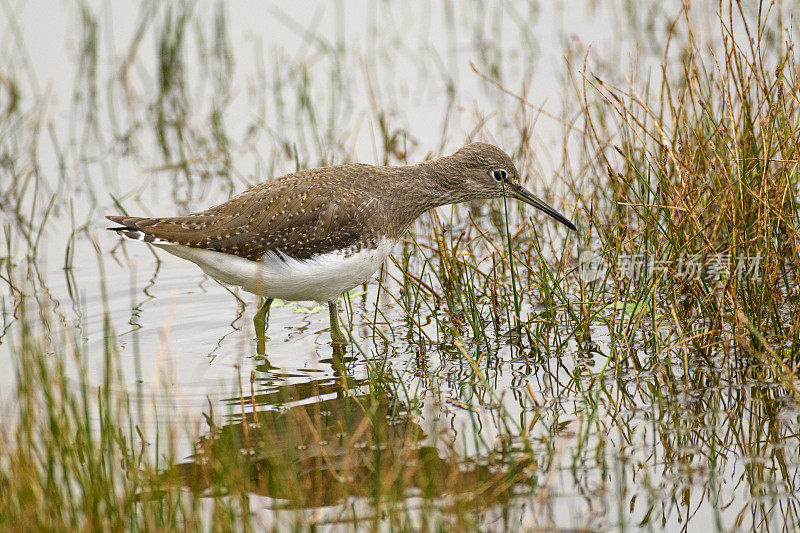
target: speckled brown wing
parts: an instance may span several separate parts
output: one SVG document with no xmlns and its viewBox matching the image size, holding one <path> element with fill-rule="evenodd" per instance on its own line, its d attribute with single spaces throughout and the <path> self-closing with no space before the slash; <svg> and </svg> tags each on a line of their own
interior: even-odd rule
<svg viewBox="0 0 800 533">
<path fill-rule="evenodd" d="M 340 249 L 355 251 L 362 246 L 369 246 L 379 239 L 381 210 L 379 205 L 380 201 L 348 183 L 347 172 L 343 172 L 341 179 L 322 179 L 320 169 L 293 174 L 259 184 L 226 202 L 202 212 L 179 217 L 155 218 L 108 216 L 109 220 L 140 231 L 150 236 L 186 246 L 213 250 L 259 261 L 267 252 L 278 252 L 303 260 L 318 254 Z M 358 165 L 360 172 L 374 168 Z"/>
</svg>

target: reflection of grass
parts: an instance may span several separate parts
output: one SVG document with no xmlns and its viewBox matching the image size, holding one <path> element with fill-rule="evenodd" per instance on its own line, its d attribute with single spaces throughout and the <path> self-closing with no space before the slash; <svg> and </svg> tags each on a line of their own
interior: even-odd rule
<svg viewBox="0 0 800 533">
<path fill-rule="evenodd" d="M 23 530 L 200 529 L 209 524 L 240 524 L 248 521 L 254 495 L 268 496 L 284 502 L 279 508 L 299 510 L 285 520 L 303 528 L 315 522 L 300 511 L 306 507 L 329 506 L 353 498 L 363 498 L 385 514 L 379 521 L 401 526 L 418 522 L 401 500 L 410 492 L 423 497 L 428 512 L 447 515 L 427 514 L 430 525 L 458 522 L 464 527 L 472 525 L 471 513 L 509 500 L 512 492 L 532 478 L 521 462 L 498 453 L 480 461 L 468 460 L 420 426 L 418 412 L 404 405 L 400 381 L 376 372 L 380 379 L 329 378 L 287 387 L 271 395 L 255 394 L 252 379 L 249 391 L 241 386 L 222 427 L 212 412 L 207 416 L 207 428 L 195 443 L 195 455 L 181 463 L 174 451 L 175 427 L 146 436 L 126 394 L 122 393 L 117 354 L 109 347 L 105 355 L 104 383 L 96 388 L 89 385 L 85 362 L 91 357 L 68 335 L 54 357 L 45 354 L 49 349 L 30 335 L 26 309 L 21 309 L 15 362 L 18 381 L 15 431 L 0 435 L 3 468 L 0 472 L 0 527 Z M 65 379 L 67 360 L 81 370 L 77 384 Z M 258 412 L 261 406 L 289 405 L 279 411 Z M 339 519 L 360 521 L 345 509 Z M 103 334 L 113 339 L 112 329 Z"/>
<path fill-rule="evenodd" d="M 0 71 L 0 89 L 9 94 L 0 122 L 2 171 L 12 179 L 0 181 L 3 239 L 0 249 L 1 342 L 8 347 L 17 378 L 13 418 L 0 438 L 0 527 L 21 529 L 220 529 L 253 527 L 261 509 L 286 509 L 285 523 L 302 528 L 327 519 L 405 528 L 481 529 L 492 516 L 511 529 L 519 515 L 544 528 L 563 525 L 561 496 L 574 497 L 580 526 L 607 528 L 630 522 L 656 527 L 693 524 L 705 509 L 726 528 L 796 524 L 798 331 L 798 173 L 800 114 L 796 58 L 776 16 L 764 3 L 761 18 L 721 5 L 720 36 L 739 35 L 746 21 L 754 41 L 721 39 L 712 55 L 681 18 L 671 27 L 662 83 L 619 87 L 603 79 L 616 73 L 586 68 L 571 91 L 580 105 L 565 126 L 567 205 L 575 205 L 580 232 L 568 235 L 540 215 L 501 201 L 461 207 L 450 221 L 433 214 L 417 226 L 386 271 L 382 285 L 353 291 L 347 300 L 354 332 L 372 329 L 373 351 L 358 339 L 358 364 L 366 378 L 335 375 L 353 361 L 334 365 L 334 377 L 276 386 L 269 362 L 259 360 L 222 417 L 208 413 L 207 427 L 185 429 L 196 449 L 190 458 L 176 456 L 175 446 L 183 428 L 165 425 L 147 435 L 141 409 L 130 410 L 109 315 L 104 318 L 105 352 L 89 354 L 82 345 L 83 325 L 62 335 L 55 322 L 70 323 L 52 300 L 36 267 L 48 229 L 61 228 L 70 293 L 78 318 L 82 296 L 73 276 L 82 242 L 90 241 L 93 211 L 73 213 L 82 185 L 70 185 L 72 167 L 90 168 L 44 121 L 44 101 L 26 109 L 19 82 Z M 229 193 L 246 181 L 234 167 L 239 143 L 257 153 L 265 136 L 276 150 L 255 165 L 260 173 L 348 159 L 353 114 L 352 81 L 340 77 L 347 50 L 324 42 L 313 50 L 334 65 L 325 73 L 313 62 L 279 57 L 259 75 L 247 135 L 237 140 L 225 119 L 234 90 L 226 83 L 234 69 L 223 8 L 217 10 L 208 31 L 191 3 L 146 7 L 111 92 L 133 95 L 109 111 L 117 143 L 132 151 L 147 138 L 140 123 L 144 115 L 162 160 L 146 166 L 169 178 L 174 204 L 206 204 L 197 174 Z M 85 100 L 76 117 L 102 138 L 102 49 L 102 20 L 81 3 L 80 71 L 75 89 Z M 402 162 L 416 143 L 368 62 L 365 67 L 377 161 Z M 500 46 L 482 51 L 488 91 L 516 94 L 503 115 L 520 131 L 515 156 L 523 170 L 536 171 L 529 110 L 523 91 L 503 87 Z M 682 257 L 762 256 L 761 276 L 688 277 L 677 272 Z M 150 28 L 156 32 L 158 83 L 142 102 L 135 97 L 137 49 Z M 573 243 L 604 258 L 599 281 L 582 281 Z M 618 259 L 638 254 L 664 263 L 651 274 L 626 276 Z M 51 148 L 63 178 L 55 189 L 43 175 L 38 157 Z M 86 377 L 86 366 L 99 357 L 105 359 L 105 383 L 94 388 Z M 190 78 L 188 43 L 197 41 L 204 62 L 196 80 Z M 77 384 L 64 378 L 67 364 L 82 369 Z M 148 201 L 136 189 L 124 203 Z M 291 304 L 300 314 L 319 310 Z M 475 42 L 492 45 L 482 33 Z"/>
</svg>

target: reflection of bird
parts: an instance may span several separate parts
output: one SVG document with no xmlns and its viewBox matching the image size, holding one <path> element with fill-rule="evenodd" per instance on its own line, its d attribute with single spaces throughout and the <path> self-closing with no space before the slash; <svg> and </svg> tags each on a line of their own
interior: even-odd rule
<svg viewBox="0 0 800 533">
<path fill-rule="evenodd" d="M 111 216 L 106 217 L 120 226 L 111 229 L 129 238 L 149 243 L 197 264 L 211 277 L 267 298 L 255 318 L 262 332 L 267 310 L 273 299 L 323 301 L 329 304 L 332 341 L 338 344 L 346 343 L 346 338 L 338 327 L 336 301 L 341 294 L 366 281 L 375 273 L 394 246 L 417 217 L 434 207 L 478 199 L 512 197 L 540 209 L 571 229 L 576 229 L 571 222 L 521 186 L 518 173 L 511 159 L 497 147 L 482 143 L 470 143 L 452 155 L 414 165 L 398 167 L 383 167 L 355 164 L 301 171 L 258 184 L 226 202 L 202 212 L 178 217 L 154 218 Z"/>
<path fill-rule="evenodd" d="M 281 507 L 306 509 L 337 505 L 348 499 L 361 498 L 411 497 L 415 503 L 419 497 L 439 500 L 455 496 L 464 509 L 484 509 L 508 502 L 521 489 L 532 488 L 537 470 L 503 463 L 488 456 L 479 459 L 463 457 L 438 436 L 438 431 L 430 437 L 424 419 L 414 415 L 415 410 L 381 396 L 358 394 L 358 389 L 366 380 L 339 387 L 334 398 L 335 381 L 313 381 L 304 385 L 310 397 L 297 390 L 295 384 L 282 386 L 272 394 L 256 396 L 256 404 L 269 406 L 282 405 L 282 410 L 270 409 L 246 413 L 240 420 L 216 427 L 209 435 L 198 438 L 193 457 L 168 469 L 164 477 L 167 482 L 179 481 L 195 495 L 241 482 L 242 470 L 231 468 L 229 458 L 234 455 L 247 473 L 247 491 L 282 501 Z M 250 397 L 229 399 L 231 405 L 250 401 Z M 156 496 L 143 492 L 138 499 L 145 500 Z"/>
</svg>

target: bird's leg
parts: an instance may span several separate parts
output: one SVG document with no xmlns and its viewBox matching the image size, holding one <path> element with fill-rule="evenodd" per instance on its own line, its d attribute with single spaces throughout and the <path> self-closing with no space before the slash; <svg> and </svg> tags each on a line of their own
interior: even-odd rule
<svg viewBox="0 0 800 533">
<path fill-rule="evenodd" d="M 337 302 L 333 301 L 328 303 L 329 308 L 330 320 L 331 340 L 334 345 L 347 345 L 348 339 L 341 330 L 338 323 Z"/>
<path fill-rule="evenodd" d="M 257 355 L 265 355 L 265 334 L 267 322 L 267 317 L 270 306 L 273 302 L 273 298 L 266 298 L 254 316 L 253 321 L 256 333 L 257 343 Z"/>
</svg>

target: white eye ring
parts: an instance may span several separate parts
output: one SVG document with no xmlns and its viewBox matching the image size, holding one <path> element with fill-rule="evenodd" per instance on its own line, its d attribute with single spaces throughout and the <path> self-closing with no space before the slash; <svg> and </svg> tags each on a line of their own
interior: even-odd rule
<svg viewBox="0 0 800 533">
<path fill-rule="evenodd" d="M 501 169 L 496 169 L 491 172 L 492 177 L 497 181 L 500 182 L 504 181 L 506 179 L 507 173 L 505 170 Z"/>
</svg>

